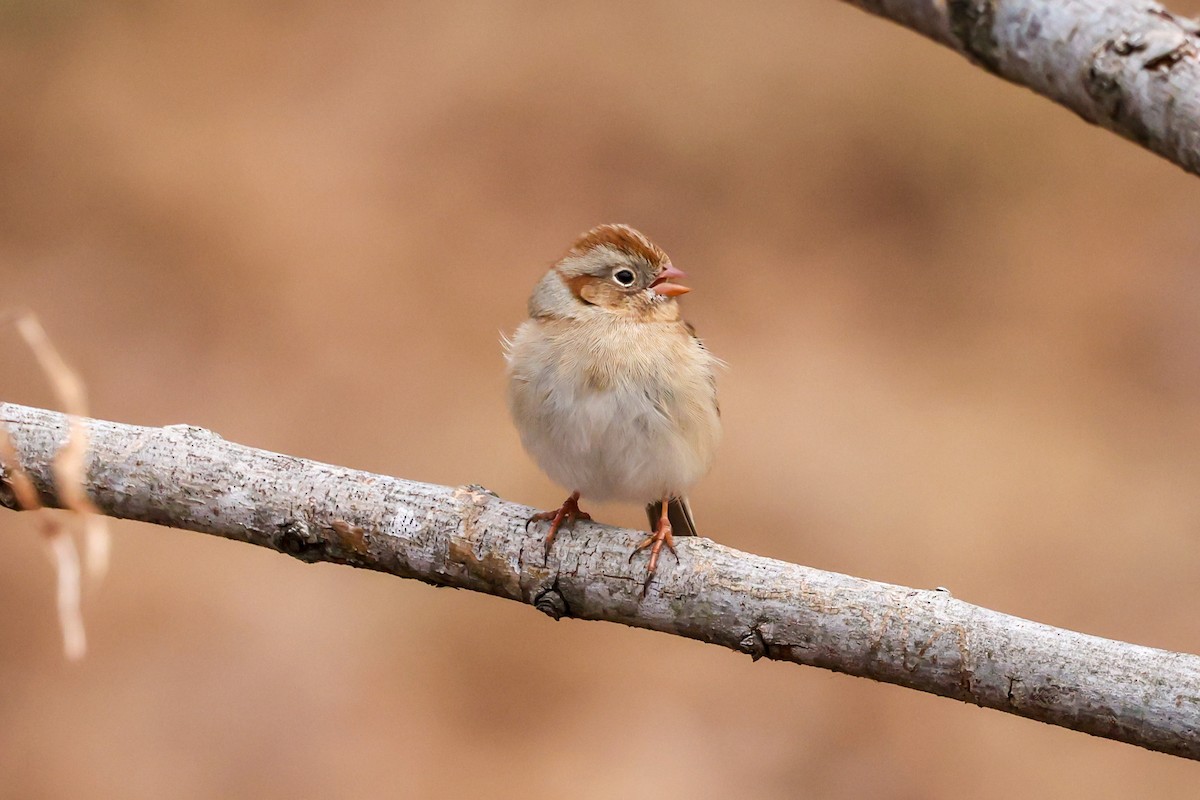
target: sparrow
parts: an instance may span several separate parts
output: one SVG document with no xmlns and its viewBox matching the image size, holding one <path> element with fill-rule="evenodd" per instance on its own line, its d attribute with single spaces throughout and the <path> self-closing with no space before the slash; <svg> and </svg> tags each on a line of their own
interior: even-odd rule
<svg viewBox="0 0 1200 800">
<path fill-rule="evenodd" d="M 664 546 L 677 558 L 673 535 L 697 535 L 686 492 L 710 470 L 721 429 L 714 374 L 721 362 L 708 351 L 681 315 L 678 298 L 691 290 L 676 281 L 686 277 L 659 247 L 629 225 L 604 224 L 584 233 L 536 285 L 528 303 L 529 317 L 506 343 L 509 408 L 523 445 L 547 475 L 572 493 L 558 509 L 534 514 L 527 523 L 550 521 L 544 547 L 547 560 L 558 530 L 592 518 L 579 507 L 580 498 L 645 503 L 651 533 L 632 550 L 630 558 L 650 548 L 643 597 L 651 584 Z"/>
</svg>

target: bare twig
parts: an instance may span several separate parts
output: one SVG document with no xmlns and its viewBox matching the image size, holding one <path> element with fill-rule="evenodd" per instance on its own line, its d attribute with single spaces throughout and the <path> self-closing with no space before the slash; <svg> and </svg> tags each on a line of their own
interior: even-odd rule
<svg viewBox="0 0 1200 800">
<path fill-rule="evenodd" d="M 1141 0 L 843 0 L 869 12 L 891 19 L 963 54 L 982 67 L 1006 79 L 1029 88 L 1069 108 L 1088 121 L 1103 126 L 1176 163 L 1189 172 L 1200 175 L 1200 24 L 1193 20 L 1175 16 L 1158 3 Z"/>
<path fill-rule="evenodd" d="M 704 539 L 679 539 L 679 564 L 661 572 L 645 600 L 640 596 L 644 565 L 627 560 L 637 533 L 581 522 L 571 536 L 562 537 L 544 563 L 540 534 L 524 532 L 530 508 L 506 502 L 480 487 L 448 488 L 366 473 L 240 446 L 195 427 L 147 428 L 88 419 L 87 491 L 104 514 L 207 533 L 268 547 L 309 562 L 335 562 L 526 602 L 550 616 L 610 621 L 687 636 L 759 657 L 812 665 L 900 685 L 1189 758 L 1200 759 L 1200 657 L 1107 640 L 1052 627 L 970 605 L 941 590 L 915 590 L 817 570 L 742 553 Z M 0 403 L 0 423 L 12 426 L 21 461 L 42 496 L 54 501 L 51 463 L 70 422 L 60 413 Z M 0 482 L 0 505 L 19 508 L 10 483 Z"/>
<path fill-rule="evenodd" d="M 87 430 L 81 420 L 88 415 L 85 389 L 82 380 L 67 364 L 55 347 L 35 314 L 26 311 L 18 313 L 15 320 L 18 331 L 34 354 L 71 422 L 67 441 L 54 460 L 54 470 L 60 501 L 64 507 L 79 514 L 83 524 L 89 574 L 97 580 L 106 574 L 109 565 L 110 537 L 103 519 L 84 491 L 84 459 L 88 446 Z"/>
<path fill-rule="evenodd" d="M 98 580 L 107 571 L 110 543 L 106 522 L 87 495 L 84 485 L 84 463 L 88 445 L 87 430 L 83 422 L 87 409 L 83 383 L 60 356 L 35 314 L 27 310 L 10 310 L 0 314 L 0 322 L 12 321 L 35 357 L 63 406 L 70 414 L 68 439 L 51 463 L 59 504 L 77 514 L 83 525 L 90 575 Z M 81 606 L 81 580 L 78 553 L 70 531 L 49 515 L 41 514 L 39 520 L 42 534 L 46 541 L 57 579 L 56 603 L 66 657 L 72 660 L 80 660 L 86 654 L 86 638 Z M 6 427 L 0 424 L 0 463 L 5 467 L 16 503 L 22 510 L 40 510 L 42 506 L 35 487 L 22 468 Z"/>
</svg>

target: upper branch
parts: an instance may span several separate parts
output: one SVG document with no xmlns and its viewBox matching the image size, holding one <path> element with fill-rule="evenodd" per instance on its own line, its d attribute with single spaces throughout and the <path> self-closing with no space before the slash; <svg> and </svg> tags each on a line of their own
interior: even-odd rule
<svg viewBox="0 0 1200 800">
<path fill-rule="evenodd" d="M 954 49 L 995 74 L 1029 88 L 1073 110 L 1088 121 L 1117 132 L 1195 174 L 1200 174 L 1200 23 L 1173 15 L 1156 2 L 1121 0 L 843 0 L 865 10 L 890 19 Z"/>
<path fill-rule="evenodd" d="M 524 531 L 530 508 L 503 501 L 480 486 L 449 488 L 356 471 L 229 443 L 203 429 L 186 426 L 149 428 L 85 419 L 89 433 L 86 493 L 104 514 L 222 536 L 274 549 L 307 561 L 329 561 L 491 594 L 530 604 L 551 616 L 611 621 L 680 635 L 761 657 L 816 666 L 904 686 L 1193 759 L 1200 759 L 1200 657 L 1118 642 L 1060 629 L 973 606 L 943 591 L 911 589 L 818 570 L 743 553 L 700 537 L 678 540 L 679 564 L 660 571 L 646 598 L 641 597 L 642 566 L 629 564 L 628 554 L 639 533 L 581 521 L 572 535 L 561 537 L 544 563 L 540 535 Z M 19 459 L 47 506 L 63 505 L 62 493 L 54 487 L 53 458 L 68 438 L 68 418 L 54 412 L 2 403 L 0 421 L 12 434 Z M 5 470 L 0 477 L 0 506 L 17 507 Z"/>
</svg>

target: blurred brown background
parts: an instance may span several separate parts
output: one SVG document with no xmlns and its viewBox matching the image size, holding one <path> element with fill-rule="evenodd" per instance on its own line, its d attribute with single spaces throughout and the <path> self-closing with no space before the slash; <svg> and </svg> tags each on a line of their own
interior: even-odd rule
<svg viewBox="0 0 1200 800">
<path fill-rule="evenodd" d="M 945 585 L 965 600 L 1061 626 L 1180 651 L 1200 652 L 1200 181 L 888 22 L 833 2 L 607 4 L 589 8 L 548 3 L 101 3 L 8 1 L 0 4 L 0 272 L 4 306 L 32 306 L 88 383 L 96 416 L 144 424 L 198 423 L 238 442 L 430 482 L 484 484 L 506 497 L 546 508 L 563 497 L 523 453 L 506 417 L 499 335 L 520 323 L 531 285 L 577 233 L 601 221 L 627 221 L 650 233 L 694 279 L 685 310 L 730 369 L 720 378 L 726 437 L 716 470 L 693 496 L 703 532 L 736 548 L 917 588 Z M 82 665 L 63 662 L 53 607 L 53 578 L 31 519 L 0 514 L 0 796 L 17 797 L 733 796 L 949 798 L 1195 796 L 1196 764 L 906 690 L 747 657 L 668 636 L 545 617 L 515 604 L 328 565 L 308 566 L 265 550 L 146 525 L 116 524 L 113 573 L 85 602 L 92 651 Z M 13 332 L 0 341 L 4 399 L 47 406 L 54 401 Z M 640 525 L 639 508 L 599 507 L 601 520 Z M 1200 0 L 1175 0 L 1175 11 L 1200 13 Z"/>
</svg>

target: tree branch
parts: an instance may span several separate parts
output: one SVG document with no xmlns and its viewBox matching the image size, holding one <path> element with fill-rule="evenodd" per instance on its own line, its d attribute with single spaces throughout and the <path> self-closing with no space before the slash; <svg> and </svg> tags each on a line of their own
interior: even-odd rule
<svg viewBox="0 0 1200 800">
<path fill-rule="evenodd" d="M 1155 2 L 1121 0 L 843 0 L 862 9 L 895 21 L 959 52 L 983 68 L 1066 106 L 1088 121 L 1103 126 L 1168 159 L 1191 173 L 1200 174 L 1200 23 L 1174 15 Z"/>
<path fill-rule="evenodd" d="M 550 616 L 609 621 L 684 636 L 761 657 L 815 666 L 904 686 L 1193 759 L 1200 759 L 1200 657 L 1133 645 L 1059 629 L 974 606 L 939 590 L 917 590 L 831 573 L 743 553 L 702 538 L 678 539 L 679 563 L 661 569 L 645 599 L 640 597 L 644 564 L 628 557 L 639 533 L 583 522 L 556 542 L 548 563 L 543 563 L 542 531 L 524 531 L 531 509 L 504 501 L 481 487 L 443 487 L 362 472 L 228 443 L 204 429 L 187 426 L 151 428 L 85 419 L 89 435 L 86 490 L 92 501 L 106 515 L 212 534 L 274 549 L 308 562 L 327 561 L 499 596 L 532 605 Z M 54 487 L 52 461 L 69 436 L 66 415 L 3 402 L 0 421 L 11 433 L 21 462 L 47 506 L 62 506 L 62 493 Z M 0 504 L 16 509 L 7 465 L 0 481 Z"/>
</svg>

